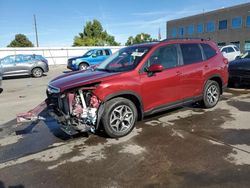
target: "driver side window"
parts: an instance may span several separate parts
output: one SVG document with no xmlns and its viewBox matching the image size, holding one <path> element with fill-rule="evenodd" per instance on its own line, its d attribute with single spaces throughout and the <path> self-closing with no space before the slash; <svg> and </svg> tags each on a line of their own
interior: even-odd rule
<svg viewBox="0 0 250 188">
<path fill-rule="evenodd" d="M 172 68 L 178 66 L 178 58 L 176 45 L 166 45 L 168 46 L 161 47 L 154 51 L 152 55 L 149 58 L 144 66 L 144 70 L 153 64 L 161 64 L 165 69 Z"/>
</svg>

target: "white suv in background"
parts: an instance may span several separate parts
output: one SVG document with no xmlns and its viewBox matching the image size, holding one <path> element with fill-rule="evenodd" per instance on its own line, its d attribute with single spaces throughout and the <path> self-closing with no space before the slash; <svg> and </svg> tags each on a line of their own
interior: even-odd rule
<svg viewBox="0 0 250 188">
<path fill-rule="evenodd" d="M 240 56 L 241 53 L 239 49 L 236 45 L 226 45 L 228 46 L 223 46 L 220 50 L 222 53 L 224 57 L 228 59 L 228 61 L 232 61 L 234 60 L 239 56 Z"/>
</svg>

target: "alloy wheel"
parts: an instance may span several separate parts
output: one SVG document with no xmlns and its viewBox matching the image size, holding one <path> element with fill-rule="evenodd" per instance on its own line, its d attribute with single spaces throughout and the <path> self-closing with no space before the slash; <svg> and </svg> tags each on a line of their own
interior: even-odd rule
<svg viewBox="0 0 250 188">
<path fill-rule="evenodd" d="M 219 98 L 219 91 L 218 87 L 215 86 L 217 85 L 211 85 L 207 90 L 207 96 L 206 94 L 207 100 L 207 102 L 212 106 L 214 105 L 218 102 Z"/>
<path fill-rule="evenodd" d="M 111 112 L 110 121 L 110 126 L 112 130 L 118 133 L 120 133 L 125 132 L 133 126 L 134 119 L 134 115 L 132 110 L 129 106 L 125 105 L 119 105 Z"/>
</svg>

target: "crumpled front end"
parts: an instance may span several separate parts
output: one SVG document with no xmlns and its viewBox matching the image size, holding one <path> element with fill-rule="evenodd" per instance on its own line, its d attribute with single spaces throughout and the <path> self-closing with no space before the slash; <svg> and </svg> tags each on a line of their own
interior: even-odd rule
<svg viewBox="0 0 250 188">
<path fill-rule="evenodd" d="M 56 88 L 49 86 L 47 92 L 48 98 L 47 103 L 50 115 L 56 119 L 60 124 L 63 131 L 70 135 L 76 134 L 80 132 L 89 132 L 87 131 L 95 132 L 99 123 L 100 119 L 101 111 L 101 102 L 98 98 L 93 92 L 96 87 L 84 87 L 65 92 L 62 93 Z"/>
</svg>

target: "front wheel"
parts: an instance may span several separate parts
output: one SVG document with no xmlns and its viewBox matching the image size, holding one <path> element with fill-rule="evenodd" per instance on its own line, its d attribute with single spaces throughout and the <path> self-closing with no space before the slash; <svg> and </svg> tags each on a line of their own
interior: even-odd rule
<svg viewBox="0 0 250 188">
<path fill-rule="evenodd" d="M 102 122 L 104 127 L 104 129 L 108 136 L 112 138 L 116 138 L 124 136 L 130 133 L 133 129 L 137 120 L 138 115 L 137 110 L 133 102 L 127 99 L 119 97 L 120 98 L 116 98 L 112 99 L 106 103 L 105 111 L 102 118 Z"/>
<path fill-rule="evenodd" d="M 211 108 L 215 106 L 218 102 L 220 98 L 220 88 L 218 82 L 212 80 L 208 80 L 205 86 L 205 88 L 203 94 L 203 103 L 206 108 Z"/>
<path fill-rule="evenodd" d="M 79 70 L 86 70 L 88 66 L 86 63 L 81 63 L 79 66 Z"/>
</svg>

